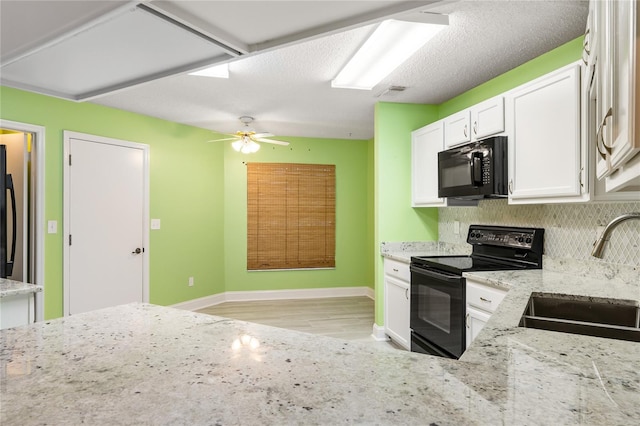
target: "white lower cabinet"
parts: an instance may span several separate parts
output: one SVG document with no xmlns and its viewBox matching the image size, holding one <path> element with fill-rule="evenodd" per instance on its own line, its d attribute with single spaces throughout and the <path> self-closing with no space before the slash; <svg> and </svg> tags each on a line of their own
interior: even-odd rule
<svg viewBox="0 0 640 426">
<path fill-rule="evenodd" d="M 385 332 L 396 344 L 410 351 L 410 272 L 408 264 L 390 259 L 384 259 L 384 266 L 385 271 L 384 280 L 384 299 Z"/>
<path fill-rule="evenodd" d="M 488 321 L 491 315 L 491 314 L 485 312 L 471 307 L 467 304 L 466 313 L 466 347 L 468 347 L 477 336 L 482 329 Z"/>
<path fill-rule="evenodd" d="M 466 280 L 466 347 L 469 347 L 493 314 L 506 295 L 507 291 L 475 281 L 468 278 Z"/>
<path fill-rule="evenodd" d="M 26 325 L 34 322 L 34 296 L 33 292 L 28 294 L 23 294 L 8 296 L 0 298 L 0 329 L 4 329 Z"/>
</svg>

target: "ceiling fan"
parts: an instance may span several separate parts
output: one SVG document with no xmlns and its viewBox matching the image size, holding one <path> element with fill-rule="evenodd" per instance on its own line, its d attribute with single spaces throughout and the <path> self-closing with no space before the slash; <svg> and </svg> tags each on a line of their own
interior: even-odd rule
<svg viewBox="0 0 640 426">
<path fill-rule="evenodd" d="M 208 141 L 209 142 L 229 141 L 233 140 L 232 146 L 236 151 L 248 154 L 249 153 L 254 153 L 260 149 L 260 143 L 268 143 L 286 146 L 289 145 L 289 142 L 271 139 L 265 139 L 274 136 L 272 133 L 258 133 L 248 125 L 253 122 L 254 118 L 249 116 L 242 116 L 238 118 L 244 125 L 243 129 L 238 131 L 233 134 L 228 134 L 229 138 L 216 139 Z"/>
</svg>

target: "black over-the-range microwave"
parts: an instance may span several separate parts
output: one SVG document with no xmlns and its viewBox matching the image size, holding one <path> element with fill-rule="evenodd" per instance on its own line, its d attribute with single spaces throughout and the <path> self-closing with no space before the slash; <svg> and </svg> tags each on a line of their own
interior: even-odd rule
<svg viewBox="0 0 640 426">
<path fill-rule="evenodd" d="M 507 136 L 495 136 L 446 150 L 438 153 L 438 196 L 470 200 L 486 198 L 499 198 L 508 196 L 507 189 Z"/>
</svg>

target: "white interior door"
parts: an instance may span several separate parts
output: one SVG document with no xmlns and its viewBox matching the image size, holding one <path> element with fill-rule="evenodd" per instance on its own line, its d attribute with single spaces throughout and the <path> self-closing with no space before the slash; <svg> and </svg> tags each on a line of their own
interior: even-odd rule
<svg viewBox="0 0 640 426">
<path fill-rule="evenodd" d="M 147 146 L 85 135 L 78 135 L 65 132 L 66 165 L 65 184 L 65 234 L 67 242 L 65 314 L 69 315 L 127 303 L 148 301 L 146 262 L 147 184 L 147 166 L 148 150 Z"/>
</svg>

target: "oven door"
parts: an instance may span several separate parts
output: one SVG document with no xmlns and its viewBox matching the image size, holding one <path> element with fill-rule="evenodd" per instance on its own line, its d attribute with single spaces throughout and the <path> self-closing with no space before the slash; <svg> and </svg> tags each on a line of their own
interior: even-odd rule
<svg viewBox="0 0 640 426">
<path fill-rule="evenodd" d="M 453 358 L 459 358 L 465 350 L 464 312 L 465 308 L 465 279 L 459 275 L 432 269 L 411 265 L 411 305 L 410 324 L 413 334 L 417 337 L 416 342 L 421 340 L 426 342 Z"/>
</svg>

